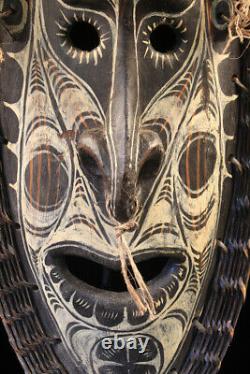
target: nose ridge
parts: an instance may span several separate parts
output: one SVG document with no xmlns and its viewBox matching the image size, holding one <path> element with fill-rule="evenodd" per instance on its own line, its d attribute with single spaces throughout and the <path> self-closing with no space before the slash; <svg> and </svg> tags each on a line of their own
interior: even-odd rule
<svg viewBox="0 0 250 374">
<path fill-rule="evenodd" d="M 135 172 L 131 171 L 126 171 L 121 182 L 121 187 L 119 192 L 116 196 L 112 213 L 116 220 L 123 223 L 128 221 L 135 215 L 137 208 L 137 201 L 136 180 L 136 176 Z"/>
<path fill-rule="evenodd" d="M 132 157 L 136 144 L 133 144 L 133 134 L 135 130 L 137 113 L 138 91 L 138 69 L 136 61 L 136 46 L 133 17 L 133 7 L 130 0 L 124 0 L 119 6 L 118 28 L 113 69 L 113 79 L 110 100 L 111 105 L 107 116 L 108 124 L 110 128 L 111 158 L 112 167 L 111 168 L 111 206 L 113 215 L 123 221 L 129 218 L 133 213 L 134 209 L 130 208 L 135 204 L 133 199 L 135 187 L 134 168 Z"/>
</svg>

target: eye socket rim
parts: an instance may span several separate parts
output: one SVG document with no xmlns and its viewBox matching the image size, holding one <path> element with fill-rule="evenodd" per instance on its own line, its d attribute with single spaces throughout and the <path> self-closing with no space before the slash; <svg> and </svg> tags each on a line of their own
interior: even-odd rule
<svg viewBox="0 0 250 374">
<path fill-rule="evenodd" d="M 185 54 L 186 54 L 190 47 L 190 36 L 193 39 L 191 30 L 188 26 L 184 18 L 179 18 L 177 19 L 169 15 L 164 16 L 162 13 L 156 14 L 151 14 L 142 21 L 139 28 L 140 38 L 139 37 L 142 47 L 142 55 L 143 59 L 149 60 L 151 65 L 155 70 L 160 69 L 163 71 L 168 68 L 172 69 L 180 64 L 180 62 Z M 170 50 L 161 52 L 153 47 L 150 41 L 150 35 L 155 29 L 162 25 L 166 25 L 173 29 L 176 34 L 177 32 L 177 42 Z"/>
<path fill-rule="evenodd" d="M 91 53 L 97 49 L 101 44 L 101 36 L 100 32 L 97 27 L 87 20 L 78 20 L 77 22 L 75 19 L 73 23 L 68 26 L 67 33 L 66 32 L 68 43 L 74 48 L 78 51 L 80 52 L 87 53 Z M 86 48 L 80 47 L 78 42 L 79 40 L 75 43 L 71 33 L 75 29 L 75 27 L 79 27 L 81 26 L 86 27 L 86 25 L 89 29 L 88 32 L 95 33 L 94 38 L 95 36 L 96 40 L 92 47 L 90 47 L 90 43 Z"/>
<path fill-rule="evenodd" d="M 66 11 L 65 9 L 61 8 L 56 21 L 55 31 L 58 38 L 57 45 L 62 52 L 66 60 L 67 64 L 72 63 L 72 60 L 74 60 L 74 65 L 87 65 L 97 67 L 107 54 L 106 50 L 111 46 L 112 42 L 112 31 L 108 22 L 101 14 L 95 14 L 89 10 L 84 11 L 84 13 L 79 10 L 74 11 L 70 10 Z M 75 47 L 70 40 L 68 36 L 68 31 L 70 27 L 73 23 L 84 21 L 93 26 L 98 34 L 99 42 L 98 46 L 91 51 L 86 51 Z"/>
</svg>

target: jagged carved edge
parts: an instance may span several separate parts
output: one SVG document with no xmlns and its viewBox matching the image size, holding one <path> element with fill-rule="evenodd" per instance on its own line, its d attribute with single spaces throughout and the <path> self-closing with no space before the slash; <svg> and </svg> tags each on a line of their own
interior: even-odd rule
<svg viewBox="0 0 250 374">
<path fill-rule="evenodd" d="M 16 252 L 17 245 L 15 237 L 15 232 L 18 227 L 17 223 L 12 223 L 7 191 L 7 182 L 4 177 L 3 171 L 2 154 L 2 148 L 6 144 L 5 140 L 0 135 L 0 316 L 9 338 L 10 343 L 26 373 L 45 373 L 62 374 L 66 372 L 56 355 L 54 348 L 56 344 L 60 342 L 57 338 L 46 334 L 39 318 L 33 298 L 33 293 L 38 291 L 38 287 L 28 282 L 21 265 L 21 260 L 17 251 Z"/>
<path fill-rule="evenodd" d="M 250 59 L 250 49 L 248 48 L 241 59 L 241 82 L 249 89 L 239 91 L 239 120 L 237 134 L 237 144 L 236 157 L 243 169 L 232 168 L 233 186 L 233 194 L 226 228 L 224 236 L 224 247 L 218 246 L 217 251 L 216 266 L 209 285 L 202 314 L 199 320 L 195 320 L 189 334 L 191 341 L 187 338 L 188 343 L 183 347 L 182 358 L 170 372 L 176 374 L 200 374 L 217 373 L 220 369 L 223 360 L 234 335 L 234 331 L 243 305 L 245 301 L 247 287 L 249 279 L 250 262 L 249 258 L 250 254 L 249 242 L 250 234 L 250 114 L 250 72 L 248 68 Z"/>
<path fill-rule="evenodd" d="M 57 342 L 56 338 L 47 336 L 43 329 L 35 309 L 33 306 L 32 293 L 37 287 L 27 282 L 20 264 L 20 260 L 14 248 L 16 248 L 13 222 L 1 222 L 0 235 L 0 316 L 9 337 L 10 342 L 26 373 L 66 373 L 56 356 L 53 347 Z M 4 184 L 4 179 L 1 172 L 0 177 L 1 181 L 0 186 L 0 217 L 10 217 L 7 204 L 7 195 Z M 2 162 L 0 159 L 0 168 L 2 171 Z"/>
</svg>

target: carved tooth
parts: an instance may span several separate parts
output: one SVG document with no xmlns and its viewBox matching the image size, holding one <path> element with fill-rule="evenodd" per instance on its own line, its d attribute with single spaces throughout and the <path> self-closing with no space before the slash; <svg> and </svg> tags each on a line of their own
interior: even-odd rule
<svg viewBox="0 0 250 374">
<path fill-rule="evenodd" d="M 242 83 L 238 76 L 234 75 L 233 78 L 233 82 L 244 91 L 248 93 L 249 91 L 247 87 Z"/>
<path fill-rule="evenodd" d="M 218 67 L 221 63 L 222 62 L 227 59 L 229 58 L 230 54 L 229 52 L 223 53 L 221 54 L 215 51 L 213 51 L 214 59 L 214 60 L 217 65 L 217 69 Z"/>
<path fill-rule="evenodd" d="M 246 285 L 241 277 L 239 279 L 235 280 L 231 278 L 224 277 L 222 276 L 219 281 L 219 285 L 222 290 L 229 291 L 240 291 L 242 295 L 243 298 L 243 302 L 245 302 L 246 298 L 246 291 L 247 293 Z"/>
<path fill-rule="evenodd" d="M 233 179 L 232 178 L 232 174 L 226 171 L 224 173 L 224 179 L 227 178 Z"/>
<path fill-rule="evenodd" d="M 79 53 L 75 50 L 72 54 L 72 58 L 75 59 L 76 59 L 76 58 L 78 54 Z"/>
<path fill-rule="evenodd" d="M 69 302 L 73 307 L 73 301 L 76 294 L 76 291 L 74 291 L 71 296 Z"/>
<path fill-rule="evenodd" d="M 86 61 L 88 65 L 90 61 L 90 53 L 88 52 L 86 52 Z"/>
<path fill-rule="evenodd" d="M 230 141 L 234 140 L 235 137 L 232 135 L 233 136 L 228 135 L 225 133 L 224 132 L 224 136 L 226 140 L 226 141 Z"/>
<path fill-rule="evenodd" d="M 60 23 L 56 21 L 57 22 L 55 22 L 59 29 L 63 31 L 67 31 L 67 28 L 63 27 Z"/>
<path fill-rule="evenodd" d="M 20 113 L 20 109 L 19 104 L 18 102 L 13 104 L 8 103 L 4 101 L 3 104 L 4 102 L 4 106 L 12 110 L 18 117 L 19 118 L 20 118 L 19 113 Z"/>
<path fill-rule="evenodd" d="M 200 322 L 196 319 L 193 321 L 193 325 L 197 328 L 198 331 L 204 334 L 207 333 L 207 328 Z"/>
<path fill-rule="evenodd" d="M 9 186 L 16 191 L 17 191 L 17 181 L 15 184 L 9 183 Z"/>
<path fill-rule="evenodd" d="M 12 58 L 19 63 L 21 69 L 24 64 L 25 66 L 24 61 L 27 60 L 27 54 L 28 56 L 27 50 L 29 47 L 29 42 L 27 45 L 22 51 L 18 52 L 10 52 L 6 53 L 8 56 Z"/>
<path fill-rule="evenodd" d="M 71 23 L 62 10 L 61 9 L 61 13 L 65 21 L 70 25 L 71 25 Z"/>
<path fill-rule="evenodd" d="M 12 52 L 5 52 L 4 50 L 4 56 L 3 57 L 7 56 L 11 58 L 15 59 L 15 54 Z M 5 59 L 4 57 L 4 59 L 3 62 Z"/>
<path fill-rule="evenodd" d="M 17 155 L 17 147 L 16 143 L 12 143 L 8 142 L 7 147 L 10 151 L 16 155 Z"/>
<path fill-rule="evenodd" d="M 226 95 L 222 93 L 221 94 L 221 99 L 222 105 L 227 105 L 227 104 L 237 100 L 239 97 L 240 96 L 236 94 L 232 95 Z"/>
<path fill-rule="evenodd" d="M 98 57 L 96 49 L 93 53 L 94 59 L 94 61 L 95 67 L 98 63 Z"/>
<path fill-rule="evenodd" d="M 242 278 L 240 278 L 238 283 L 239 285 L 239 287 L 243 297 L 243 300 L 245 303 L 246 299 L 247 289 L 245 283 L 244 283 Z"/>
<path fill-rule="evenodd" d="M 249 258 L 249 250 L 247 246 L 243 246 L 242 250 L 243 252 L 243 253 L 248 260 Z"/>
<path fill-rule="evenodd" d="M 231 321 L 229 321 L 225 324 L 224 329 L 225 330 L 229 333 L 229 334 L 231 338 L 233 338 L 235 330 L 234 329 L 231 323 Z"/>
<path fill-rule="evenodd" d="M 223 252 L 227 254 L 228 252 L 228 248 L 227 247 L 222 241 L 218 240 L 217 239 L 217 243 L 216 243 L 219 248 L 222 249 Z"/>
</svg>

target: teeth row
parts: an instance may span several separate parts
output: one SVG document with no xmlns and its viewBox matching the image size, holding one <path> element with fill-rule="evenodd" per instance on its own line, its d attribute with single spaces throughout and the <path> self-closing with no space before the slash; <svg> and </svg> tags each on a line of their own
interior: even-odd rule
<svg viewBox="0 0 250 374">
<path fill-rule="evenodd" d="M 90 304 L 88 303 L 89 302 L 81 298 L 78 298 L 76 301 L 77 304 L 82 307 L 86 309 L 89 309 L 90 308 Z"/>
</svg>

